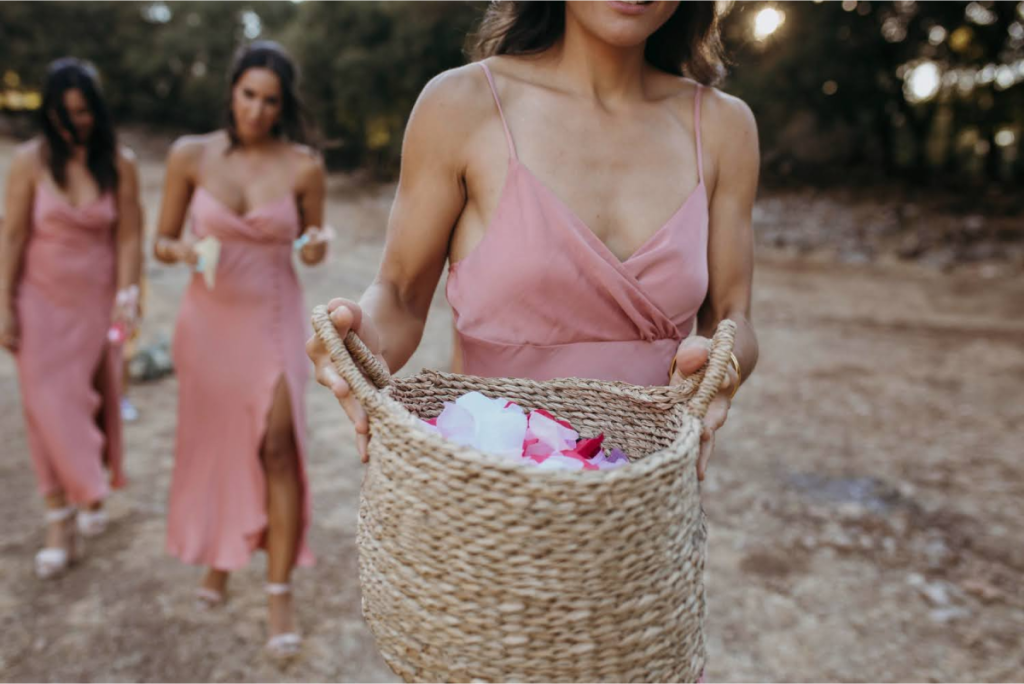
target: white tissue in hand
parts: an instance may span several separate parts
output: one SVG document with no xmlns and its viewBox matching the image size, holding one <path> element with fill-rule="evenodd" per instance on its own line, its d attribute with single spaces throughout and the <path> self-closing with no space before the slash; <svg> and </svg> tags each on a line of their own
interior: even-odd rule
<svg viewBox="0 0 1024 684">
<path fill-rule="evenodd" d="M 196 242 L 193 247 L 198 256 L 198 261 L 196 265 L 196 270 L 202 273 L 207 288 L 212 290 L 215 283 L 215 275 L 221 249 L 221 242 L 214 236 L 210 235 Z"/>
</svg>

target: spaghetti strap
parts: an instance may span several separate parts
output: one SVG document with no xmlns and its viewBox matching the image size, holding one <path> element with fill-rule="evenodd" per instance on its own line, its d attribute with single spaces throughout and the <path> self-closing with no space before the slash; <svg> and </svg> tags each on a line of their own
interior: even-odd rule
<svg viewBox="0 0 1024 684">
<path fill-rule="evenodd" d="M 477 63 L 482 67 L 487 79 L 498 110 L 502 125 L 504 129 L 509 149 L 510 161 L 514 159 L 518 159 L 514 142 L 504 115 L 500 100 L 497 92 L 492 74 L 485 62 L 482 61 Z"/>
<path fill-rule="evenodd" d="M 704 179 L 703 168 L 703 160 L 701 140 L 700 114 L 701 110 L 701 98 L 703 87 L 698 82 L 695 97 L 694 126 L 695 132 L 698 175 L 699 183 L 703 183 Z"/>
</svg>

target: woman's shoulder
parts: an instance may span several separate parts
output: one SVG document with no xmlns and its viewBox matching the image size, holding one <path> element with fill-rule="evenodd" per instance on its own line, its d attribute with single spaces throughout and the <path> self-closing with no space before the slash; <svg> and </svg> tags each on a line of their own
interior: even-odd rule
<svg viewBox="0 0 1024 684">
<path fill-rule="evenodd" d="M 133 149 L 128 146 L 120 143 L 117 150 L 117 161 L 118 171 L 122 173 L 126 172 L 134 172 L 137 170 L 138 162 L 137 156 Z"/>
<path fill-rule="evenodd" d="M 231 143 L 226 130 L 217 130 L 203 134 L 190 134 L 178 137 L 171 145 L 169 155 L 181 158 L 190 158 L 197 159 L 214 148 L 225 148 Z"/>
<path fill-rule="evenodd" d="M 740 98 L 712 85 L 702 84 L 692 78 L 672 75 L 660 72 L 659 86 L 662 95 L 675 103 L 681 117 L 689 118 L 692 114 L 697 90 L 700 90 L 700 121 L 701 137 L 705 145 L 716 147 L 721 142 L 724 148 L 748 145 L 745 141 L 756 140 L 757 134 L 756 120 L 752 111 L 745 101 Z"/>
<path fill-rule="evenodd" d="M 755 120 L 752 110 L 745 101 L 714 86 L 702 86 L 702 116 L 706 117 L 711 121 L 727 129 L 732 129 L 737 126 L 746 127 L 755 125 Z"/>
<path fill-rule="evenodd" d="M 414 109 L 414 116 L 421 121 L 425 119 L 436 120 L 450 130 L 459 130 L 459 127 L 481 121 L 493 112 L 493 101 L 484 71 L 478 63 L 474 62 L 444 71 L 431 79 L 422 90 Z M 464 134 L 466 129 L 460 130 Z"/>
<path fill-rule="evenodd" d="M 12 156 L 11 168 L 11 172 L 30 173 L 34 176 L 44 165 L 45 140 L 41 136 L 37 136 L 17 145 Z"/>
<path fill-rule="evenodd" d="M 203 157 L 216 148 L 225 150 L 230 141 L 226 131 L 219 130 L 204 134 L 190 134 L 179 137 L 172 144 L 168 153 L 167 164 L 170 169 L 184 171 L 190 175 L 198 168 Z"/>
<path fill-rule="evenodd" d="M 286 154 L 295 165 L 296 173 L 300 185 L 304 185 L 308 182 L 321 178 L 326 174 L 325 164 L 322 154 L 314 147 L 298 143 L 287 143 Z"/>
<path fill-rule="evenodd" d="M 722 164 L 731 164 L 739 158 L 758 158 L 759 146 L 757 126 L 753 112 L 747 103 L 738 97 L 711 86 L 704 86 L 701 105 L 701 134 L 705 142 L 705 146 L 715 151 Z"/>
<path fill-rule="evenodd" d="M 291 142 L 287 144 L 287 154 L 302 168 L 317 167 L 323 165 L 323 157 L 319 150 L 310 145 L 299 143 Z"/>
</svg>

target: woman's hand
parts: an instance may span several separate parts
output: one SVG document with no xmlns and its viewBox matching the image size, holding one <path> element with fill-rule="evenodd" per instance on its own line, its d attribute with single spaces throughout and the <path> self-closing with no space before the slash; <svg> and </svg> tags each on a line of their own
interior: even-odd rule
<svg viewBox="0 0 1024 684">
<path fill-rule="evenodd" d="M 19 340 L 19 328 L 16 314 L 13 305 L 0 308 L 0 346 L 12 353 L 17 351 Z"/>
<path fill-rule="evenodd" d="M 715 433 L 726 421 L 731 404 L 731 397 L 733 390 L 740 380 L 735 369 L 730 364 L 718 393 L 714 397 L 704 418 L 704 426 L 701 436 L 700 452 L 697 464 L 697 473 L 699 482 L 704 480 L 708 463 L 713 452 Z M 680 384 L 685 376 L 695 373 L 707 362 L 711 347 L 711 340 L 705 337 L 695 335 L 682 340 L 675 355 L 676 369 L 670 380 L 671 385 Z"/>
<path fill-rule="evenodd" d="M 111 316 L 112 325 L 119 327 L 125 339 L 130 338 L 137 326 L 140 312 L 139 305 L 139 290 L 138 285 L 132 285 L 118 290 Z"/>
<path fill-rule="evenodd" d="M 172 243 L 171 248 L 171 252 L 174 258 L 178 262 L 183 262 L 194 268 L 197 264 L 199 260 L 199 253 L 195 250 L 193 242 L 182 240 L 177 240 Z"/>
<path fill-rule="evenodd" d="M 300 250 L 300 256 L 303 262 L 308 265 L 314 265 L 320 263 L 326 255 L 329 242 L 334 238 L 334 230 L 330 226 L 322 228 L 314 226 L 308 228 L 299 239 L 302 243 Z"/>
<path fill-rule="evenodd" d="M 187 264 L 191 267 L 195 267 L 199 260 L 199 256 L 194 247 L 194 243 L 183 239 L 179 240 L 163 237 L 159 237 L 156 245 L 155 254 L 159 260 L 165 263 L 178 263 L 183 262 Z"/>
<path fill-rule="evenodd" d="M 357 446 L 362 463 L 368 462 L 369 423 L 366 413 L 352 393 L 349 384 L 345 381 L 334 367 L 327 348 L 315 333 L 306 344 L 307 354 L 315 365 L 317 382 L 332 391 L 355 427 Z M 362 312 L 359 305 L 349 300 L 337 298 L 328 302 L 328 310 L 338 335 L 343 339 L 352 329 L 382 364 L 387 365 L 380 353 L 381 347 L 377 331 L 371 319 Z"/>
</svg>

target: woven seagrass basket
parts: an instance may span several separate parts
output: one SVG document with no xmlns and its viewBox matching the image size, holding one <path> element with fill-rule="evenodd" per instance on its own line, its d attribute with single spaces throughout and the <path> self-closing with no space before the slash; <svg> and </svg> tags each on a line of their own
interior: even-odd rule
<svg viewBox="0 0 1024 684">
<path fill-rule="evenodd" d="M 361 495 L 357 537 L 364 616 L 388 665 L 406 681 L 697 681 L 705 661 L 703 572 L 707 536 L 695 472 L 702 419 L 727 370 L 736 324 L 724 320 L 716 333 L 707 366 L 675 387 L 645 387 L 583 379 L 535 380 L 473 377 L 426 370 L 407 378 L 392 378 L 353 333 L 340 340 L 323 306 L 315 309 L 312 322 L 336 366 L 368 413 L 372 438 Z M 541 408 L 569 421 L 584 437 L 605 433 L 605 448 L 622 448 L 633 462 L 611 471 L 543 471 L 454 444 L 418 426 L 418 419 L 438 416 L 444 404 L 470 391 L 511 399 L 526 409 Z"/>
</svg>

